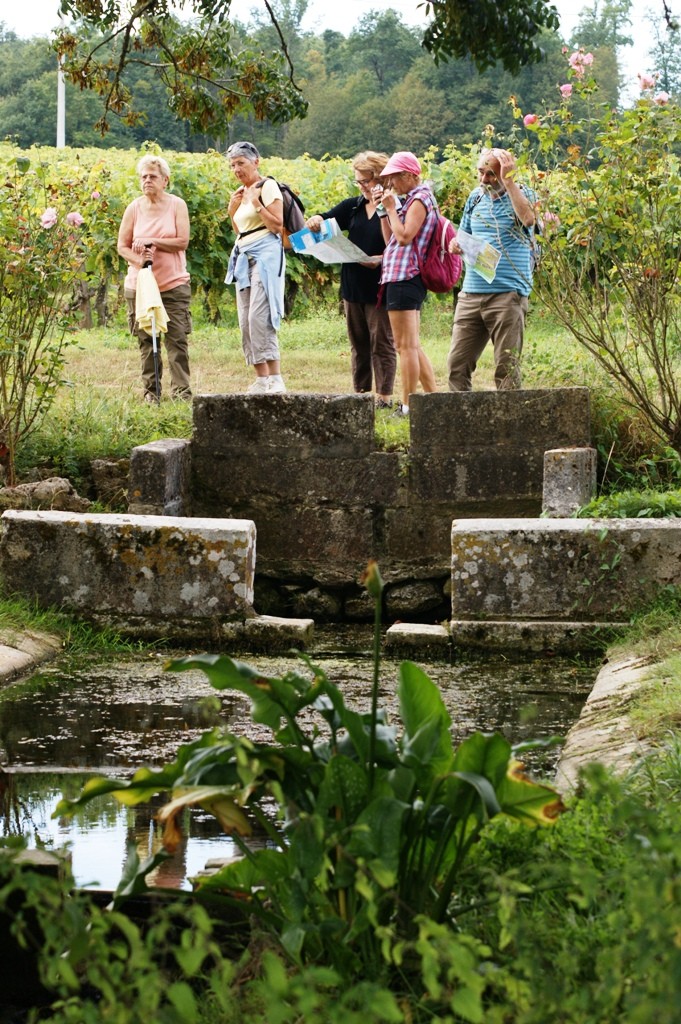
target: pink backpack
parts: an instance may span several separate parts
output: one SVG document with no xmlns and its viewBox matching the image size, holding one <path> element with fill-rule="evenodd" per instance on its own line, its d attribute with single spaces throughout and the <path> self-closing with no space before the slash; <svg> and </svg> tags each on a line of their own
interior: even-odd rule
<svg viewBox="0 0 681 1024">
<path fill-rule="evenodd" d="M 434 228 L 420 264 L 420 275 L 426 289 L 435 293 L 445 293 L 451 291 L 461 275 L 462 269 L 462 258 L 457 254 L 453 254 L 448 251 L 450 241 L 456 238 L 456 230 L 449 220 L 439 213 L 436 207 L 436 219 Z"/>
</svg>

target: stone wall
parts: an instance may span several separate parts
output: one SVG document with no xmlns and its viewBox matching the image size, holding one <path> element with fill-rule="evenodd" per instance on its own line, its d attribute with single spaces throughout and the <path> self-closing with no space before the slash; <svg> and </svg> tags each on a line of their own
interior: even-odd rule
<svg viewBox="0 0 681 1024">
<path fill-rule="evenodd" d="M 373 399 L 367 395 L 204 395 L 193 398 L 194 431 L 191 442 L 158 442 L 134 450 L 131 461 L 129 511 L 254 520 L 257 532 L 256 610 L 281 615 L 310 615 L 318 621 L 369 619 L 373 612 L 358 581 L 370 558 L 377 560 L 386 583 L 386 617 L 433 623 L 450 617 L 451 522 L 454 518 L 488 516 L 537 516 L 541 512 L 545 453 L 548 449 L 585 447 L 590 444 L 589 394 L 585 387 L 555 390 L 412 395 L 409 452 L 381 451 L 376 448 Z"/>
<path fill-rule="evenodd" d="M 458 645 L 488 650 L 493 646 L 538 649 L 586 646 L 586 637 L 622 626 L 664 588 L 681 586 L 681 526 L 676 519 L 459 519 L 452 524 L 452 638 Z"/>
<path fill-rule="evenodd" d="M 150 516 L 9 510 L 1 518 L 0 561 L 5 591 L 21 595 L 43 607 L 55 607 L 81 617 L 115 624 L 142 635 L 148 626 L 153 636 L 193 631 L 199 621 L 204 633 L 211 623 L 241 622 L 254 618 L 253 595 L 256 532 L 253 522 Z"/>
</svg>

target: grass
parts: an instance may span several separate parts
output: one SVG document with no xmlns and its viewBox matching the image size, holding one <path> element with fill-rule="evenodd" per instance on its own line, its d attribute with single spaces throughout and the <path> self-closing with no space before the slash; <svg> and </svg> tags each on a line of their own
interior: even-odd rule
<svg viewBox="0 0 681 1024">
<path fill-rule="evenodd" d="M 629 657 L 650 662 L 650 667 L 645 680 L 632 698 L 627 714 L 637 736 L 660 743 L 672 732 L 681 730 L 681 587 L 670 586 L 661 592 L 653 605 L 633 617 L 631 624 L 619 640 L 608 648 L 608 658 Z"/>
<path fill-rule="evenodd" d="M 61 639 L 62 647 L 72 654 L 115 651 L 119 652 L 145 649 L 150 645 L 142 644 L 122 638 L 115 630 L 107 627 L 95 627 L 86 622 L 75 621 L 70 617 L 53 609 L 41 609 L 38 604 L 16 596 L 0 597 L 0 643 L 12 645 L 27 633 L 42 634 Z"/>
<path fill-rule="evenodd" d="M 681 731 L 681 652 L 681 645 L 679 650 L 651 668 L 649 679 L 634 696 L 629 712 L 629 717 L 637 737 L 660 742 L 671 733 Z"/>
<path fill-rule="evenodd" d="M 343 317 L 335 306 L 312 310 L 303 318 L 285 320 L 280 331 L 282 368 L 289 390 L 296 392 L 338 394 L 351 393 L 351 354 Z M 127 332 L 119 313 L 113 326 L 81 332 L 68 355 L 67 374 L 73 388 L 91 387 L 103 395 L 141 398 L 137 345 Z M 229 312 L 224 313 L 225 326 L 215 326 L 205 321 L 201 311 L 194 312 L 194 330 L 190 338 L 193 393 L 232 393 L 244 391 L 253 380 L 253 372 L 244 363 L 238 328 Z M 524 367 L 527 387 L 566 386 L 591 381 L 588 359 L 564 330 L 558 329 L 539 310 L 530 312 Z M 450 343 L 453 309 L 451 300 L 429 297 L 422 314 L 422 345 L 433 363 L 439 388 L 446 389 L 446 361 Z M 478 389 L 493 388 L 493 355 L 489 345 L 480 361 L 474 384 Z M 395 391 L 399 390 L 399 365 Z"/>
</svg>

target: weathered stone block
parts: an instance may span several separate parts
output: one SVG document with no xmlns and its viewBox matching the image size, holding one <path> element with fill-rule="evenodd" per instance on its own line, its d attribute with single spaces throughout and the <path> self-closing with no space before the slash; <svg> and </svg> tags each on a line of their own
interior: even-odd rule
<svg viewBox="0 0 681 1024">
<path fill-rule="evenodd" d="M 596 492 L 597 474 L 597 452 L 592 447 L 583 448 L 567 448 L 547 450 L 544 455 L 542 512 L 547 515 L 560 518 L 568 517 L 590 501 Z"/>
<path fill-rule="evenodd" d="M 12 629 L 4 629 L 0 635 L 0 686 L 22 675 L 28 675 L 38 665 L 55 657 L 61 647 L 60 640 L 54 636 L 37 633 L 20 632 L 17 636 Z"/>
<path fill-rule="evenodd" d="M 567 621 L 532 621 L 524 620 L 469 621 L 453 619 L 450 623 L 451 638 L 455 649 L 484 656 L 493 651 L 504 652 L 504 657 L 514 656 L 521 660 L 540 654 L 563 655 L 592 652 L 602 652 L 615 635 L 615 631 L 623 628 L 623 623 L 596 623 Z"/>
<path fill-rule="evenodd" d="M 191 511 L 190 483 L 191 449 L 189 441 L 181 439 L 163 439 L 132 449 L 129 476 L 128 511 L 134 515 L 155 515 L 178 516 L 189 515 Z"/>
<path fill-rule="evenodd" d="M 444 594 L 441 586 L 430 580 L 414 581 L 386 587 L 385 601 L 386 613 L 390 619 L 397 618 L 418 621 L 428 617 L 434 610 L 440 608 L 444 602 Z"/>
<path fill-rule="evenodd" d="M 412 577 L 431 577 L 439 572 L 444 576 L 448 575 L 451 565 L 451 509 L 446 507 L 430 507 L 424 504 L 419 504 L 400 509 L 388 509 L 384 517 L 382 542 L 378 556 L 382 575 L 386 582 Z"/>
<path fill-rule="evenodd" d="M 91 506 L 91 501 L 78 495 L 70 480 L 60 477 L 50 477 L 46 479 L 23 483 L 10 487 L 0 488 L 0 511 L 7 509 L 45 509 L 75 512 L 86 512 Z"/>
<path fill-rule="evenodd" d="M 639 689 L 645 685 L 655 668 L 648 657 L 639 659 L 628 654 L 606 664 L 600 669 L 596 681 L 577 722 L 569 730 L 561 754 L 556 773 L 556 784 L 563 793 L 578 787 L 580 770 L 590 763 L 598 762 L 620 776 L 630 771 L 633 763 L 650 753 L 650 737 L 638 736 L 628 712 Z"/>
<path fill-rule="evenodd" d="M 363 508 L 397 504 L 400 481 L 400 461 L 398 453 L 374 452 L 362 457 L 331 459 L 314 455 L 282 459 L 281 454 L 268 449 L 254 457 L 253 452 L 229 452 L 217 459 L 208 449 L 198 449 L 192 458 L 192 470 L 194 481 L 194 510 L 196 514 L 221 515 L 227 503 L 245 505 L 250 501 L 264 498 L 273 501 Z"/>
<path fill-rule="evenodd" d="M 292 648 L 304 649 L 310 645 L 314 634 L 314 623 L 312 619 L 300 618 L 285 618 L 274 616 L 259 615 L 245 622 L 244 637 L 250 651 L 264 651 L 268 653 L 276 651 L 287 651 Z"/>
<path fill-rule="evenodd" d="M 308 617 L 315 621 L 339 621 L 342 603 L 336 594 L 324 590 L 318 587 L 307 590 L 301 590 L 291 599 L 291 608 L 293 615 L 300 617 Z"/>
<path fill-rule="evenodd" d="M 420 452 L 412 455 L 409 466 L 409 501 L 447 502 L 454 503 L 463 511 L 467 506 L 476 509 L 477 513 L 507 515 L 538 514 L 541 506 L 544 458 L 542 451 L 521 445 L 501 449 L 487 444 L 481 448 L 473 447 L 453 453 Z"/>
<path fill-rule="evenodd" d="M 306 454 L 335 458 L 350 458 L 366 455 L 374 449 L 374 403 L 371 395 L 348 395 L 296 394 L 288 393 L 281 395 L 206 395 L 195 397 L 193 404 L 194 431 L 192 441 L 195 450 L 216 454 L 231 451 L 263 454 L 269 450 L 289 449 L 290 457 L 299 458 Z"/>
<path fill-rule="evenodd" d="M 96 498 L 100 502 L 110 507 L 127 508 L 128 500 L 130 459 L 96 459 L 91 462 L 90 466 Z"/>
<path fill-rule="evenodd" d="M 147 620 L 198 619 L 242 619 L 253 616 L 253 586 L 256 534 L 254 522 L 146 516 L 7 511 L 2 517 L 3 534 L 0 543 L 0 556 L 6 589 L 35 600 L 42 606 L 55 606 L 78 614 L 98 616 L 108 613 L 130 618 L 136 616 Z"/>
<path fill-rule="evenodd" d="M 365 589 L 355 594 L 346 597 L 344 604 L 344 618 L 350 621 L 357 622 L 370 622 L 374 620 L 375 616 L 375 603 L 374 599 Z"/>
<path fill-rule="evenodd" d="M 386 631 L 385 642 L 386 649 L 392 656 L 399 655 L 413 659 L 415 657 L 442 658 L 449 658 L 451 649 L 451 641 L 449 632 L 443 625 L 433 624 L 396 623 Z"/>
<path fill-rule="evenodd" d="M 591 440 L 589 392 L 586 387 L 507 391 L 444 392 L 413 395 L 410 401 L 410 427 L 412 452 L 417 453 L 422 450 L 440 453 L 473 446 L 494 448 L 499 445 L 523 446 L 545 450 L 551 448 L 589 445 Z"/>
<path fill-rule="evenodd" d="M 662 587 L 681 584 L 681 522 L 668 519 L 606 519 L 590 520 L 552 519 L 455 520 L 452 526 L 452 619 L 457 620 L 568 620 L 591 622 L 625 621 L 632 612 L 654 598 Z"/>
<path fill-rule="evenodd" d="M 263 517 L 253 516 L 258 528 L 258 572 L 280 579 L 314 579 L 318 584 L 331 585 L 355 582 L 366 568 L 367 562 L 375 556 L 372 516 L 370 511 L 315 507 L 301 507 L 276 505 L 269 507 Z"/>
</svg>

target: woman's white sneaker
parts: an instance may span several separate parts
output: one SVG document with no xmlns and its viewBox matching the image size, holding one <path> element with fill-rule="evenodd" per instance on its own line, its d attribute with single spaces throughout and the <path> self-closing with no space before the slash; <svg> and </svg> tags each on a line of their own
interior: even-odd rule
<svg viewBox="0 0 681 1024">
<path fill-rule="evenodd" d="M 270 377 L 260 376 L 247 388 L 247 394 L 257 394 L 268 393 L 270 389 Z"/>
</svg>

